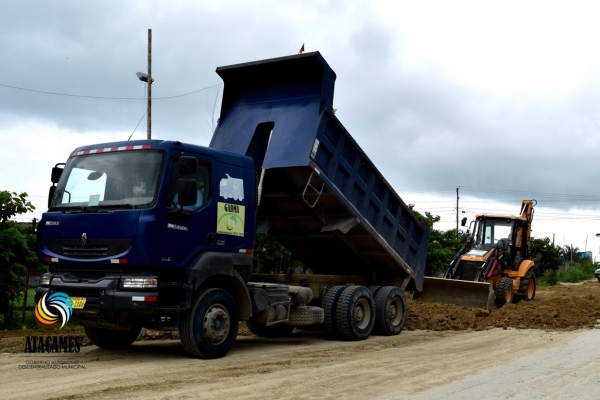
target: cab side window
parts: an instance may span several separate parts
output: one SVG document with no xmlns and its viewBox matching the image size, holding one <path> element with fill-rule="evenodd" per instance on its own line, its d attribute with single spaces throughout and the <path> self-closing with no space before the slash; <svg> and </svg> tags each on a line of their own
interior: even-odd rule
<svg viewBox="0 0 600 400">
<path fill-rule="evenodd" d="M 185 178 L 191 178 L 196 180 L 198 193 L 197 194 L 197 201 L 195 205 L 182 207 L 184 210 L 191 211 L 195 211 L 201 208 L 208 203 L 210 186 L 209 182 L 210 172 L 210 165 L 198 159 L 198 165 L 195 174 L 185 176 Z M 178 180 L 183 177 L 179 173 L 179 163 L 177 159 L 173 165 L 169 186 L 169 197 L 168 208 L 181 208 L 177 201 L 178 201 L 177 188 Z"/>
</svg>

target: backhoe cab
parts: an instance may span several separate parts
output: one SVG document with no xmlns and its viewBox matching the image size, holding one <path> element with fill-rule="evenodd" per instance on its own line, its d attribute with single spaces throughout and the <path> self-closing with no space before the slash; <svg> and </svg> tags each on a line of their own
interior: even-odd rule
<svg viewBox="0 0 600 400">
<path fill-rule="evenodd" d="M 463 246 L 447 266 L 443 278 L 425 278 L 423 292 L 414 295 L 415 299 L 426 301 L 439 301 L 491 309 L 494 303 L 498 308 L 507 303 L 522 300 L 533 300 L 536 292 L 535 260 L 530 257 L 530 238 L 535 200 L 523 200 L 520 216 L 478 214 L 473 224 L 473 230 Z"/>
</svg>

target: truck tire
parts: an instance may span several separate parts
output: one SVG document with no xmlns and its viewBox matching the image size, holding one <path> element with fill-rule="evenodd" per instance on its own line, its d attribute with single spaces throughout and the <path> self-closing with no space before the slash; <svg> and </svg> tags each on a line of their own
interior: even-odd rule
<svg viewBox="0 0 600 400">
<path fill-rule="evenodd" d="M 340 337 L 345 340 L 350 340 L 354 341 L 367 339 L 372 331 L 374 326 L 375 316 L 375 309 L 372 294 L 366 287 L 358 286 L 348 286 L 342 292 L 337 304 L 335 316 Z"/>
<path fill-rule="evenodd" d="M 322 299 L 322 307 L 324 311 L 324 329 L 326 336 L 333 338 L 337 338 L 339 335 L 339 331 L 337 326 L 336 315 L 336 310 L 338 302 L 342 292 L 347 286 L 334 286 L 326 291 Z"/>
<path fill-rule="evenodd" d="M 407 305 L 404 292 L 399 287 L 387 286 L 380 289 L 375 296 L 375 332 L 382 335 L 391 336 L 400 334 L 406 322 L 407 312 Z"/>
<path fill-rule="evenodd" d="M 513 298 L 513 279 L 506 277 L 502 277 L 498 283 L 495 289 L 495 305 L 499 308 L 508 303 L 512 302 Z"/>
<path fill-rule="evenodd" d="M 536 280 L 535 273 L 532 267 L 521 280 L 517 298 L 520 300 L 530 301 L 535 299 L 536 289 Z"/>
<path fill-rule="evenodd" d="M 297 306 L 297 307 L 291 307 L 288 324 L 289 325 L 296 327 L 319 325 L 324 322 L 324 312 L 323 308 L 319 307 L 311 306 Z"/>
<path fill-rule="evenodd" d="M 374 299 L 377 293 L 382 287 L 383 286 L 369 286 L 368 289 L 372 294 L 373 296 Z"/>
<path fill-rule="evenodd" d="M 255 335 L 261 337 L 273 338 L 280 337 L 289 337 L 292 333 L 295 327 L 286 325 L 282 323 L 274 325 L 268 326 L 264 323 L 249 320 L 247 323 L 248 329 Z"/>
<path fill-rule="evenodd" d="M 86 335 L 91 342 L 98 347 L 106 349 L 123 349 L 130 346 L 137 338 L 141 331 L 141 327 L 134 327 L 128 330 L 116 330 L 88 327 L 84 327 Z"/>
<path fill-rule="evenodd" d="M 239 324 L 238 309 L 234 299 L 226 290 L 212 288 L 203 291 L 197 295 L 188 311 L 180 318 L 179 331 L 182 344 L 186 352 L 193 357 L 207 359 L 213 359 L 225 356 L 234 345 L 238 331 Z"/>
</svg>

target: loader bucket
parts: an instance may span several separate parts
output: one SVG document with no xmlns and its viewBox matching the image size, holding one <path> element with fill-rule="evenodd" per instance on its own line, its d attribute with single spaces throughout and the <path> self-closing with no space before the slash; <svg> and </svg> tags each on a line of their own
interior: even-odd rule
<svg viewBox="0 0 600 400">
<path fill-rule="evenodd" d="M 494 306 L 495 295 L 492 285 L 487 283 L 448 279 L 424 277 L 423 288 L 421 292 L 414 292 L 413 299 L 419 301 L 448 303 L 471 307 L 484 308 L 490 311 Z"/>
</svg>

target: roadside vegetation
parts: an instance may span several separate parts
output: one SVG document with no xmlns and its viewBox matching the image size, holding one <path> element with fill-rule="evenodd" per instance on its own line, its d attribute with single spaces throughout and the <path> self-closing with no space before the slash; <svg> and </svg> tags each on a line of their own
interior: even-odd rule
<svg viewBox="0 0 600 400">
<path fill-rule="evenodd" d="M 0 191 L 0 327 L 5 329 L 17 327 L 21 322 L 19 318 L 15 318 L 16 311 L 22 306 L 27 270 L 33 271 L 41 268 L 35 250 L 36 237 L 30 226 L 23 227 L 11 220 L 14 216 L 33 211 L 35 207 L 27 199 L 27 193 L 16 194 L 16 192 Z"/>
</svg>

